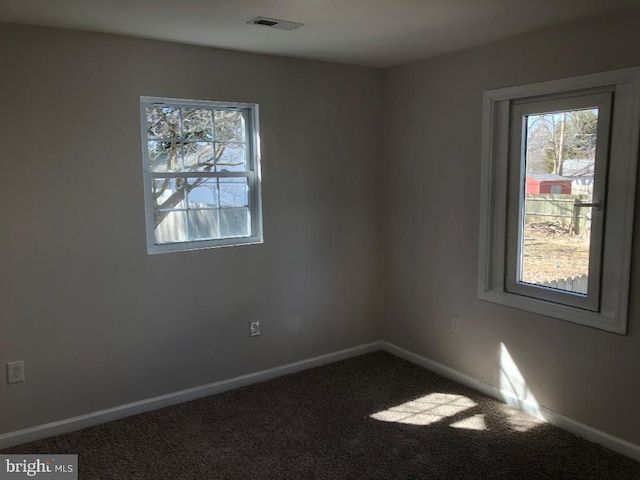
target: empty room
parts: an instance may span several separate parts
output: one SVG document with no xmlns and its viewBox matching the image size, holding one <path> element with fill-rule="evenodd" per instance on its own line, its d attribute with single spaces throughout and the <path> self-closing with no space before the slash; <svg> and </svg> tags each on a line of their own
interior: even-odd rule
<svg viewBox="0 0 640 480">
<path fill-rule="evenodd" d="M 272 1 L 168 0 L 0 0 L 1 203 L 4 207 L 0 240 L 0 478 L 135 479 L 640 479 L 640 209 L 637 183 L 640 125 L 640 0 L 276 0 Z"/>
</svg>

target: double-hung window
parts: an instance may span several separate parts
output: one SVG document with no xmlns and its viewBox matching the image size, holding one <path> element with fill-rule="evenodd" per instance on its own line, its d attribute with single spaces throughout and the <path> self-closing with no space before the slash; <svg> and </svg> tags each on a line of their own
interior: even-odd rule
<svg viewBox="0 0 640 480">
<path fill-rule="evenodd" d="M 626 332 L 636 171 L 638 158 L 638 132 L 640 128 L 640 75 L 638 69 L 627 69 L 529 85 L 486 91 L 484 97 L 483 162 L 479 282 L 479 298 L 618 333 Z"/>
<path fill-rule="evenodd" d="M 148 253 L 158 253 L 262 242 L 259 153 L 258 148 L 258 107 L 254 104 L 245 104 L 141 97 L 142 138 Z"/>
</svg>

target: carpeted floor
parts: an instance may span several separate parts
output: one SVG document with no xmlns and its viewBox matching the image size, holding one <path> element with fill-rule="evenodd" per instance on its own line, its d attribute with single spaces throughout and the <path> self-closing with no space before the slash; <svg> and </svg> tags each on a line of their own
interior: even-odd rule
<svg viewBox="0 0 640 480">
<path fill-rule="evenodd" d="M 532 479 L 611 480 L 640 479 L 640 464 L 514 410 L 500 403 L 384 352 L 377 352 L 202 399 L 9 449 L 1 453 L 73 453 L 79 455 L 80 479 L 154 479 L 279 479 L 394 479 L 490 479 L 523 480 Z"/>
</svg>

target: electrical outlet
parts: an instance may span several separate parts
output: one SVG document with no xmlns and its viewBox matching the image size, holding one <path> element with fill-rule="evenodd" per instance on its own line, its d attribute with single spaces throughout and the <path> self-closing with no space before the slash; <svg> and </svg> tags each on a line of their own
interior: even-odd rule
<svg viewBox="0 0 640 480">
<path fill-rule="evenodd" d="M 451 331 L 457 333 L 461 332 L 460 331 L 460 317 L 456 315 L 452 315 L 451 318 Z"/>
<path fill-rule="evenodd" d="M 7 362 L 7 383 L 11 384 L 23 382 L 25 381 L 24 368 L 24 362 L 20 360 L 20 361 Z"/>
<path fill-rule="evenodd" d="M 256 336 L 260 335 L 260 321 L 258 320 L 253 320 L 249 322 L 250 326 L 250 336 Z"/>
</svg>

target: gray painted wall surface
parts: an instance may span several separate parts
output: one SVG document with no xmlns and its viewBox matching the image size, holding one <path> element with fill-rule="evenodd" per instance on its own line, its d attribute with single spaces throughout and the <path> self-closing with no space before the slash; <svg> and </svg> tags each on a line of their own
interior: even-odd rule
<svg viewBox="0 0 640 480">
<path fill-rule="evenodd" d="M 386 199 L 385 319 L 383 339 L 444 364 L 484 382 L 499 386 L 500 343 L 506 346 L 539 404 L 573 419 L 640 445 L 640 300 L 639 240 L 634 243 L 628 336 L 617 335 L 477 300 L 482 94 L 484 90 L 640 65 L 640 10 L 634 9 L 519 37 L 483 47 L 397 67 L 385 72 L 385 176 L 388 192 Z M 461 333 L 450 332 L 451 314 L 461 315 Z M 636 207 L 635 228 L 637 233 L 640 208 Z"/>
<path fill-rule="evenodd" d="M 540 404 L 576 420 L 639 444 L 640 303 L 633 293 L 628 336 L 615 335 L 476 300 L 481 100 L 483 90 L 640 64 L 640 10 L 631 10 L 393 69 L 382 74 L 379 70 L 199 48 L 123 37 L 7 25 L 0 26 L 1 159 L 0 200 L 4 206 L 0 247 L 0 363 L 24 358 L 28 382 L 13 387 L 0 382 L 0 434 L 260 370 L 376 340 L 384 339 L 493 385 L 499 385 L 499 344 L 505 344 Z M 140 94 L 260 103 L 263 164 L 265 245 L 148 256 L 145 245 L 138 101 Z M 257 317 L 263 321 L 263 336 L 249 339 L 247 320 Z M 632 292 L 640 285 L 639 242 L 635 242 Z M 449 315 L 461 315 L 461 333 L 450 333 Z"/>
<path fill-rule="evenodd" d="M 10 386 L 0 380 L 0 434 L 273 367 L 380 339 L 381 285 L 381 136 L 382 75 L 381 70 L 224 51 L 107 35 L 0 24 L 0 96 L 3 113 L 0 117 L 0 203 L 3 207 L 0 243 L 0 364 L 17 359 L 25 360 L 27 383 Z M 264 244 L 184 253 L 146 255 L 139 108 L 140 95 L 259 103 L 263 167 Z M 262 321 L 262 336 L 250 339 L 248 322 L 255 317 Z"/>
</svg>

